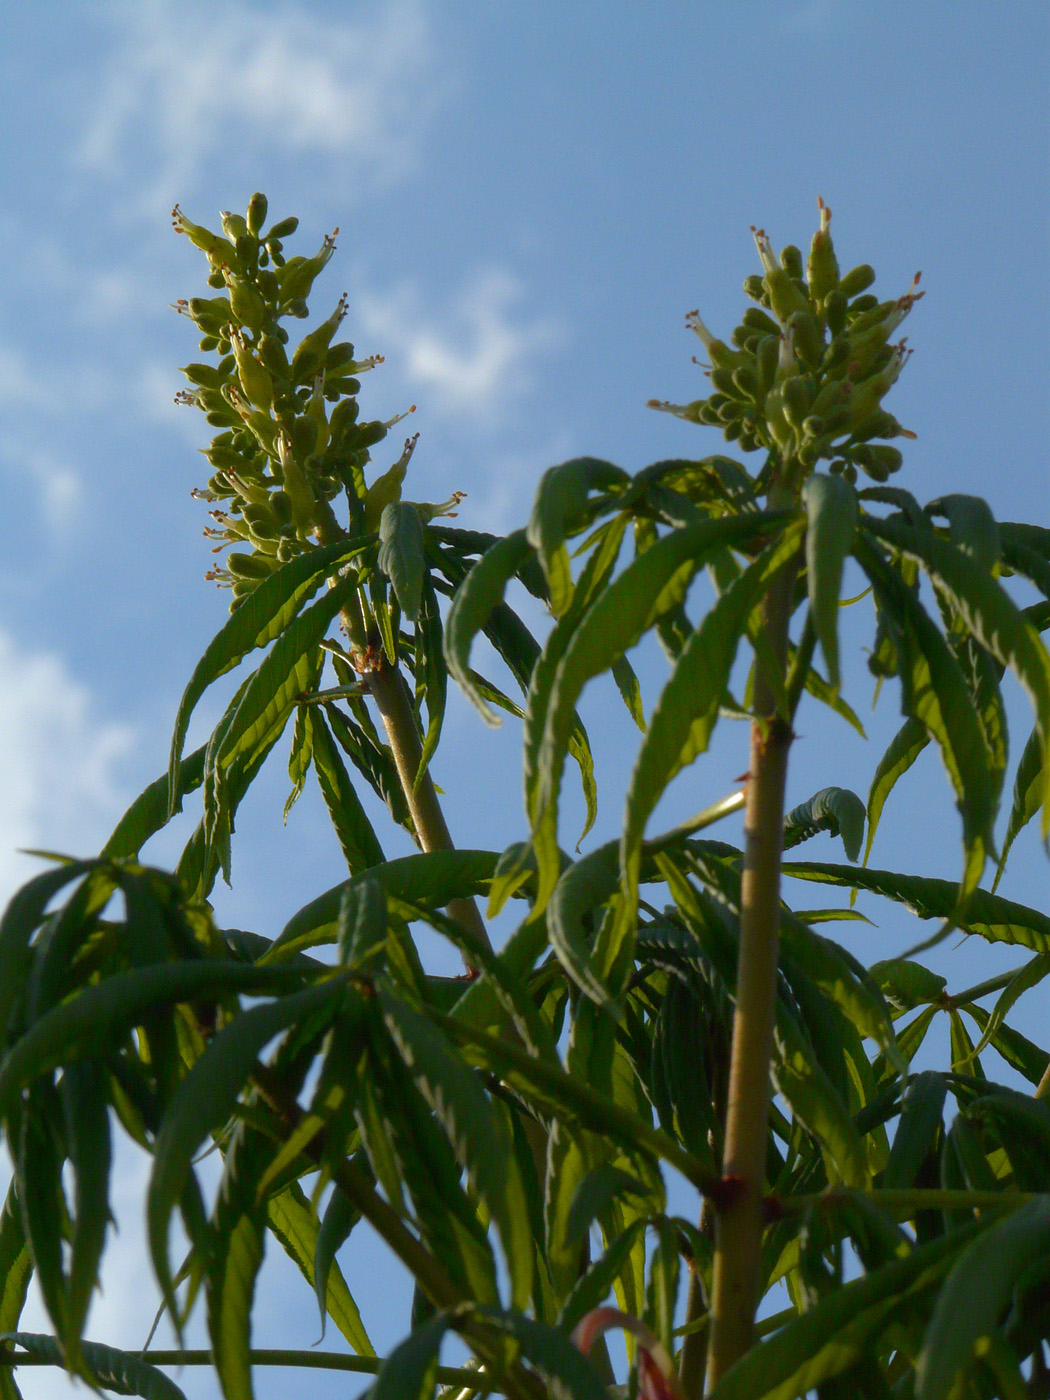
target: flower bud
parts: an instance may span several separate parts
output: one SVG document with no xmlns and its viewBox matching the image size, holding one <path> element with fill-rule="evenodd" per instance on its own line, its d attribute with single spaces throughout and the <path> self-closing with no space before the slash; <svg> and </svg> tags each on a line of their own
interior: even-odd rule
<svg viewBox="0 0 1050 1400">
<path fill-rule="evenodd" d="M 272 405 L 274 393 L 272 376 L 255 356 L 240 331 L 234 331 L 231 335 L 231 342 L 241 386 L 249 402 L 258 408 L 268 412 Z"/>
<path fill-rule="evenodd" d="M 229 211 L 222 211 L 220 216 L 224 233 L 231 244 L 235 244 L 238 238 L 249 232 L 247 223 L 243 216 L 234 214 Z"/>
<path fill-rule="evenodd" d="M 830 233 L 831 211 L 818 196 L 820 226 L 812 239 L 807 265 L 807 279 L 810 296 L 819 307 L 826 296 L 838 287 L 840 275 L 838 261 L 835 254 Z"/>
<path fill-rule="evenodd" d="M 325 408 L 324 389 L 324 375 L 318 375 L 315 379 L 310 398 L 307 403 L 305 412 L 316 428 L 314 451 L 318 454 L 323 453 L 329 442 L 330 430 Z"/>
<path fill-rule="evenodd" d="M 838 289 L 847 300 L 851 300 L 865 291 L 874 284 L 876 277 L 874 269 L 869 264 L 861 264 L 851 270 L 839 280 Z"/>
<path fill-rule="evenodd" d="M 820 365 L 824 354 L 825 346 L 821 328 L 815 316 L 809 311 L 804 312 L 798 311 L 792 314 L 788 323 L 793 335 L 793 343 L 802 360 L 809 366 L 815 369 Z"/>
<path fill-rule="evenodd" d="M 248 229 L 252 235 L 258 238 L 266 218 L 268 207 L 268 202 L 264 193 L 255 192 L 248 203 L 246 220 Z"/>
<path fill-rule="evenodd" d="M 801 250 L 796 245 L 787 245 L 780 253 L 780 267 L 794 280 L 801 280 L 803 276 L 803 264 Z"/>
<path fill-rule="evenodd" d="M 256 349 L 260 360 L 273 377 L 280 379 L 287 379 L 290 375 L 290 365 L 282 342 L 278 336 L 263 332 L 258 341 Z"/>
<path fill-rule="evenodd" d="M 230 574 L 236 578 L 261 580 L 269 576 L 273 571 L 273 564 L 269 558 L 256 554 L 249 555 L 240 553 L 231 553 L 226 560 L 226 566 Z"/>
<path fill-rule="evenodd" d="M 191 363 L 179 369 L 193 384 L 214 389 L 220 389 L 225 377 L 217 367 L 203 363 Z"/>
<path fill-rule="evenodd" d="M 769 305 L 768 291 L 763 278 L 757 274 L 752 274 L 744 279 L 743 287 L 746 295 L 753 300 L 765 306 Z"/>
<path fill-rule="evenodd" d="M 768 336 L 761 341 L 756 352 L 756 367 L 761 395 L 765 394 L 772 388 L 778 365 L 780 345 L 780 333 Z"/>
<path fill-rule="evenodd" d="M 772 335 L 779 337 L 780 328 L 774 320 L 758 306 L 746 308 L 742 317 L 742 324 L 763 334 Z"/>
<path fill-rule="evenodd" d="M 284 239 L 295 233 L 299 224 L 298 217 L 290 216 L 272 226 L 266 236 L 267 242 Z"/>
<path fill-rule="evenodd" d="M 840 336 L 846 327 L 848 304 L 847 299 L 842 293 L 840 288 L 827 293 L 823 301 L 823 311 L 825 320 L 832 337 Z"/>
<path fill-rule="evenodd" d="M 238 323 L 247 327 L 255 336 L 260 333 L 266 313 L 266 308 L 262 296 L 254 285 L 242 277 L 234 275 L 228 268 L 223 268 L 223 275 L 229 293 L 233 317 Z"/>
<path fill-rule="evenodd" d="M 232 310 L 230 299 L 224 297 L 208 298 L 192 297 L 188 302 L 181 300 L 175 304 L 175 309 L 181 314 L 188 315 L 203 333 L 220 337 L 224 326 L 231 320 Z"/>
<path fill-rule="evenodd" d="M 277 448 L 284 480 L 283 485 L 291 504 L 293 521 L 301 538 L 307 535 L 313 527 L 316 502 L 307 477 L 293 449 L 287 433 L 281 431 L 277 437 Z"/>
</svg>

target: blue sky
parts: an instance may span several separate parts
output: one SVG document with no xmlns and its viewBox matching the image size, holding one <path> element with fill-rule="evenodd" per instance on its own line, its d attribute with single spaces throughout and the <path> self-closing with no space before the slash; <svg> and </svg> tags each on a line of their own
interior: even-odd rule
<svg viewBox="0 0 1050 1400">
<path fill-rule="evenodd" d="M 349 334 L 362 352 L 387 355 L 361 394 L 369 417 L 418 406 L 409 496 L 435 500 L 466 490 L 460 524 L 505 530 L 524 522 L 542 468 L 585 451 L 636 469 L 660 457 L 720 451 L 718 437 L 645 409 L 648 398 L 688 401 L 703 390 L 682 316 L 694 306 L 722 334 L 740 318 L 742 278 L 758 268 L 749 226 L 806 247 L 824 197 L 843 266 L 872 261 L 884 296 L 903 293 L 918 268 L 926 294 L 905 327 L 914 353 L 890 406 L 917 435 L 900 481 L 924 500 L 952 490 L 986 496 L 999 517 L 1049 524 L 1050 212 L 1050 11 L 1040 2 L 743 0 L 738 3 L 466 3 L 462 0 L 276 4 L 154 0 L 46 3 L 0 14 L 5 131 L 0 156 L 0 465 L 7 520 L 0 576 L 0 895 L 37 868 L 14 848 L 96 849 L 129 799 L 163 768 L 178 693 L 225 614 L 225 598 L 201 578 L 211 558 L 201 537 L 204 421 L 171 403 L 197 342 L 168 304 L 201 288 L 202 260 L 168 225 L 173 203 L 206 224 L 264 189 L 274 216 L 298 213 L 306 252 L 339 225 L 338 253 L 317 288 L 318 306 L 350 292 Z M 280 830 L 286 780 L 276 757 L 261 795 L 242 810 L 231 891 L 215 897 L 221 919 L 272 934 L 309 895 L 341 877 L 339 850 L 309 796 Z M 436 768 L 459 844 L 501 846 L 523 834 L 515 725 L 491 733 L 457 701 Z M 872 631 L 862 603 L 846 623 L 854 654 L 846 692 L 870 728 L 867 746 L 826 713 L 802 712 L 789 799 L 834 782 L 866 792 L 871 770 L 900 717 L 890 688 L 868 722 L 872 685 L 858 649 Z M 952 876 L 959 870 L 958 825 L 946 783 L 930 757 L 894 797 L 873 863 Z M 615 832 L 633 731 L 605 690 L 585 700 L 603 784 L 598 840 Z M 657 819 L 673 820 L 722 794 L 745 765 L 744 731 L 726 725 L 708 765 L 680 779 Z M 91 1331 L 130 1344 L 141 1338 L 143 1262 L 119 1264 Z M 1005 892 L 1045 905 L 1048 866 L 1032 831 L 1018 841 Z M 259 1316 L 290 1342 L 314 1340 L 309 1298 L 292 1307 L 279 1280 Z M 871 960 L 904 948 L 921 930 L 902 916 L 864 906 L 880 923 L 854 945 Z M 982 947 L 942 955 L 956 987 L 1011 966 L 1009 951 Z M 384 1346 L 401 1333 L 371 1253 L 363 1311 Z M 1015 754 L 1029 732 L 1023 698 L 1011 702 Z M 152 859 L 172 860 L 185 830 L 157 841 Z M 132 1211 L 142 1168 L 129 1162 L 123 1188 Z M 135 1223 L 129 1217 L 118 1248 L 134 1251 Z M 32 1376 L 26 1395 L 50 1393 L 51 1382 Z"/>
</svg>

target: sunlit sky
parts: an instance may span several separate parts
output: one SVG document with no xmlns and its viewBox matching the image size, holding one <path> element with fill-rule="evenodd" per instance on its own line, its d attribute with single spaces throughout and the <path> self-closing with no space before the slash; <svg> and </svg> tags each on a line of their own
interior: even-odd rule
<svg viewBox="0 0 1050 1400">
<path fill-rule="evenodd" d="M 169 228 L 173 203 L 205 224 L 264 189 L 273 217 L 298 214 L 304 253 L 338 225 L 338 253 L 314 293 L 322 315 L 347 290 L 350 339 L 387 363 L 363 384 L 364 412 L 386 418 L 415 402 L 420 440 L 406 494 L 431 501 L 466 491 L 459 524 L 503 531 L 524 523 L 541 469 L 584 452 L 636 469 L 655 459 L 720 451 L 719 437 L 645 409 L 650 397 L 684 402 L 704 392 L 682 316 L 695 306 L 723 334 L 740 318 L 743 278 L 758 268 L 749 226 L 806 247 L 823 196 L 843 266 L 872 261 L 884 296 L 903 293 L 918 268 L 926 294 L 905 327 L 914 353 L 889 405 L 916 434 L 899 481 L 924 500 L 952 491 L 986 496 L 999 518 L 1049 523 L 1050 254 L 1050 10 L 1042 2 L 781 0 L 530 3 L 266 3 L 46 0 L 0 10 L 5 131 L 0 154 L 0 461 L 7 541 L 0 557 L 0 887 L 4 898 L 40 865 L 15 849 L 96 850 L 129 800 L 163 768 L 177 699 L 197 658 L 226 615 L 226 597 L 205 582 L 204 508 L 189 495 L 203 480 L 204 420 L 171 402 L 197 340 L 169 303 L 202 290 L 203 260 Z M 286 780 L 279 756 L 237 823 L 233 889 L 215 892 L 219 919 L 273 936 L 293 910 L 344 873 L 319 803 L 307 796 L 281 829 Z M 499 849 L 523 834 L 516 724 L 491 732 L 457 697 L 435 769 L 458 843 Z M 869 728 L 866 746 L 827 711 L 802 710 L 788 796 L 793 804 L 832 782 L 866 793 L 872 767 L 899 721 L 898 695 L 887 686 L 875 712 L 862 647 L 871 634 L 870 601 L 848 613 L 846 693 Z M 958 818 L 934 756 L 927 754 L 891 801 L 872 864 L 954 877 L 960 868 Z M 131 1158 L 121 1172 L 122 1231 L 91 1335 L 141 1345 L 152 1298 L 135 1217 L 145 1167 Z M 598 753 L 602 804 L 595 840 L 615 834 L 633 738 L 611 691 L 597 687 L 582 708 Z M 668 824 L 727 792 L 746 763 L 745 730 L 725 724 L 711 760 L 679 779 L 655 820 Z M 317 1335 L 311 1297 L 278 1269 L 262 1287 L 257 1336 L 273 1344 L 308 1345 Z M 388 1348 L 408 1325 L 374 1252 L 351 1244 L 345 1266 L 377 1345 Z M 860 902 L 877 924 L 851 942 L 869 961 L 899 951 L 927 931 L 903 914 Z M 1003 892 L 1045 906 L 1047 862 L 1033 830 L 1019 839 Z M 937 954 L 956 989 L 1016 963 L 1015 953 L 982 945 Z M 1031 725 L 1024 698 L 1011 693 L 1014 753 Z M 64 1384 L 37 1372 L 23 1382 L 26 1396 L 59 1394 Z M 146 851 L 158 864 L 174 860 L 186 827 Z M 646 700 L 658 694 L 663 662 L 644 652 Z M 208 1381 L 184 1377 L 190 1395 L 213 1394 Z M 841 860 L 841 848 L 820 840 L 812 854 Z M 224 698 L 202 705 L 200 737 Z"/>
</svg>

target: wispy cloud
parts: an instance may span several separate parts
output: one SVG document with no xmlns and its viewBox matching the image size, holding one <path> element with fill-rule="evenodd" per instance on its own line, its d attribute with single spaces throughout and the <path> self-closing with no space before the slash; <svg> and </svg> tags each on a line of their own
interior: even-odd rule
<svg viewBox="0 0 1050 1400">
<path fill-rule="evenodd" d="M 528 312 L 524 285 L 506 269 L 493 267 L 472 275 L 444 309 L 428 308 L 417 284 L 405 281 L 388 294 L 366 291 L 358 294 L 354 310 L 357 319 L 413 393 L 426 401 L 424 406 L 485 428 L 495 427 L 512 404 L 531 384 L 530 370 L 538 357 L 565 341 L 565 326 L 553 316 Z"/>
<path fill-rule="evenodd" d="M 0 803 L 0 903 L 4 903 L 15 887 L 41 869 L 39 862 L 17 852 L 21 848 L 69 849 L 83 855 L 103 842 L 127 800 L 117 777 L 118 764 L 134 745 L 135 731 L 127 725 L 99 718 L 89 690 L 70 671 L 55 652 L 24 650 L 7 631 L 0 630 L 0 770 L 4 775 L 3 799 Z"/>
<path fill-rule="evenodd" d="M 107 10 L 114 38 L 109 62 L 100 71 L 97 107 L 88 117 L 77 155 L 77 164 L 96 177 L 138 179 L 144 166 L 155 172 L 135 204 L 155 216 L 157 202 L 191 190 L 200 171 L 216 159 L 239 167 L 256 160 L 261 150 L 340 156 L 363 183 L 381 186 L 401 178 L 416 166 L 421 136 L 446 90 L 445 66 L 437 64 L 422 0 L 396 0 L 346 24 L 320 18 L 306 6 L 227 3 L 217 7 L 200 0 L 124 0 Z"/>
</svg>

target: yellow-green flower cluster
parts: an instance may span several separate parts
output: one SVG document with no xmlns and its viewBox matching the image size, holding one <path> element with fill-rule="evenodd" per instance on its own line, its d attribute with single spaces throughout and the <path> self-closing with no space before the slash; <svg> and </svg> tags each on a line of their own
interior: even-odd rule
<svg viewBox="0 0 1050 1400">
<path fill-rule="evenodd" d="M 806 264 L 798 247 L 788 245 L 777 260 L 764 230 L 753 230 L 764 273 L 746 278 L 745 291 L 756 304 L 748 309 L 727 343 L 710 333 L 696 311 L 686 321 L 706 347 L 713 393 L 685 406 L 654 401 L 649 405 L 693 422 L 718 427 L 744 450 L 766 449 L 785 465 L 808 471 L 821 459 L 830 460 L 829 470 L 855 481 L 858 468 L 879 483 L 901 467 L 902 453 L 883 439 L 912 436 L 881 404 L 909 357 L 905 342 L 891 343 L 891 337 L 923 293 L 917 291 L 918 273 L 907 293 L 893 301 L 881 301 L 869 291 L 876 276 L 866 263 L 841 276 L 830 233 L 831 211 L 819 200 L 820 225 L 813 238 Z"/>
<path fill-rule="evenodd" d="M 193 494 L 223 507 L 212 511 L 214 525 L 205 531 L 219 551 L 230 545 L 242 546 L 207 576 L 233 589 L 234 606 L 280 565 L 311 545 L 324 504 L 346 492 L 352 527 L 363 526 L 367 488 L 363 477 L 370 450 L 398 420 L 359 422 L 359 374 L 383 362 L 380 355 L 356 360 L 352 343 L 335 339 L 348 309 L 345 295 L 331 313 L 290 352 L 286 318 L 306 318 L 313 283 L 332 256 L 337 232 L 326 237 L 315 256 L 284 258 L 283 243 L 298 228 L 296 218 L 283 219 L 264 231 L 268 200 L 260 193 L 251 197 L 245 217 L 224 211 L 221 235 L 188 221 L 176 205 L 172 224 L 206 254 L 210 267 L 209 286 L 220 294 L 177 302 L 176 310 L 193 320 L 201 334 L 200 350 L 217 354 L 219 363 L 191 363 L 182 368 L 193 387 L 177 395 L 177 401 L 198 406 L 218 433 L 204 452 L 214 471 L 206 487 Z"/>
</svg>

